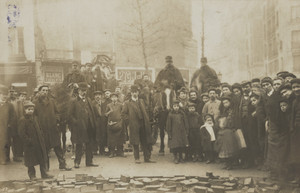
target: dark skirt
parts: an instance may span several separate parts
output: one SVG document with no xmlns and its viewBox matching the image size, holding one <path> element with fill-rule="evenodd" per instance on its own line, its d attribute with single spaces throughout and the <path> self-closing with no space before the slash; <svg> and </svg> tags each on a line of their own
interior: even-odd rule
<svg viewBox="0 0 300 193">
<path fill-rule="evenodd" d="M 224 129 L 219 131 L 218 136 L 216 143 L 217 153 L 218 151 L 219 158 L 229 158 L 234 156 L 238 153 L 239 149 L 237 141 L 233 130 L 229 129 Z"/>
</svg>

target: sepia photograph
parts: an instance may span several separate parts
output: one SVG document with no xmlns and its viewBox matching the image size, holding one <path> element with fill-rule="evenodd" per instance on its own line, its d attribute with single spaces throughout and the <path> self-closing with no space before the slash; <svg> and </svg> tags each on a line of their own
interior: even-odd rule
<svg viewBox="0 0 300 193">
<path fill-rule="evenodd" d="M 0 193 L 173 193 L 177 192 L 196 193 L 300 193 L 300 0 L 0 0 Z"/>
</svg>

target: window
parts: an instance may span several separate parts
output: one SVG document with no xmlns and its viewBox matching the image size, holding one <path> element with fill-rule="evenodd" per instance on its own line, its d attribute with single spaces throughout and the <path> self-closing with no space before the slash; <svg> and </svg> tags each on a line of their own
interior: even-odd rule
<svg viewBox="0 0 300 193">
<path fill-rule="evenodd" d="M 300 49 L 300 30 L 296 30 L 298 31 L 292 31 L 292 49 Z"/>
<path fill-rule="evenodd" d="M 300 6 L 295 6 L 291 7 L 291 17 L 292 21 L 300 19 Z"/>
<path fill-rule="evenodd" d="M 294 56 L 293 57 L 293 67 L 294 69 L 293 68 L 294 72 L 300 72 L 300 55 L 296 55 Z"/>
</svg>

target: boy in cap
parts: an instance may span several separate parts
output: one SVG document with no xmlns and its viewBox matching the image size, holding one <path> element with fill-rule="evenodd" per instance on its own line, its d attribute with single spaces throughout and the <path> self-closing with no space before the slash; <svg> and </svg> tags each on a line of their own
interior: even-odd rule
<svg viewBox="0 0 300 193">
<path fill-rule="evenodd" d="M 112 103 L 108 104 L 106 110 L 106 114 L 108 121 L 107 131 L 108 141 L 108 146 L 110 155 L 108 156 L 111 158 L 115 156 L 119 156 L 124 157 L 123 146 L 123 145 L 125 141 L 125 133 L 123 127 L 122 118 L 121 120 L 122 105 L 118 100 L 118 94 L 116 93 L 111 93 L 110 98 L 111 96 Z"/>
<path fill-rule="evenodd" d="M 202 151 L 200 137 L 200 126 L 204 124 L 203 123 L 201 115 L 197 112 L 196 111 L 196 104 L 194 103 L 189 102 L 188 105 L 188 110 L 187 117 L 189 128 L 189 132 L 188 138 L 190 146 L 189 151 L 191 158 L 192 156 L 193 162 L 199 161 L 202 161 Z"/>
<path fill-rule="evenodd" d="M 168 134 L 168 145 L 170 149 L 170 150 L 173 154 L 174 158 L 174 163 L 177 164 L 180 162 L 184 162 L 182 155 L 185 151 L 188 146 L 188 130 L 189 128 L 187 119 L 185 113 L 180 109 L 178 100 L 174 100 L 173 103 L 172 110 L 169 112 L 166 125 L 166 129 Z"/>
<path fill-rule="evenodd" d="M 40 165 L 41 178 L 50 178 L 54 177 L 46 173 L 46 166 L 48 157 L 42 131 L 39 126 L 39 124 L 34 115 L 35 106 L 31 101 L 27 101 L 23 103 L 25 112 L 23 117 L 19 121 L 18 131 L 23 141 L 24 145 L 24 163 L 28 170 L 28 175 L 31 180 L 36 180 L 36 174 L 34 166 L 36 165 Z"/>
</svg>

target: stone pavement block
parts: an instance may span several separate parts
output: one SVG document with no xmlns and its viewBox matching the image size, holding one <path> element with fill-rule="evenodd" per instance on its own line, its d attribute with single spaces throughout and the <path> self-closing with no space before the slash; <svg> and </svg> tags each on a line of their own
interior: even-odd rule
<svg viewBox="0 0 300 193">
<path fill-rule="evenodd" d="M 222 184 L 224 185 L 223 186 L 235 188 L 237 187 L 237 183 L 234 183 L 226 182 Z"/>
<path fill-rule="evenodd" d="M 219 186 L 213 185 L 215 186 L 211 186 L 211 189 L 213 189 L 214 193 L 224 193 L 225 191 L 225 186 Z"/>
<path fill-rule="evenodd" d="M 200 181 L 207 182 L 209 181 L 209 177 L 205 176 L 199 176 L 196 178 Z"/>
<path fill-rule="evenodd" d="M 75 185 L 87 185 L 87 182 L 83 181 L 77 181 L 76 180 Z"/>
<path fill-rule="evenodd" d="M 136 188 L 143 188 L 144 186 L 144 184 L 142 182 L 136 181 L 133 183 L 133 187 Z"/>
<path fill-rule="evenodd" d="M 42 191 L 44 193 L 52 193 L 52 189 L 50 188 L 43 188 Z"/>
<path fill-rule="evenodd" d="M 87 185 L 94 185 L 94 182 L 92 181 L 86 181 Z"/>
<path fill-rule="evenodd" d="M 103 190 L 105 191 L 110 190 L 114 190 L 115 188 L 115 184 L 103 184 Z"/>
<path fill-rule="evenodd" d="M 198 186 L 202 186 L 209 187 L 212 185 L 208 182 L 199 181 L 197 184 Z"/>
<path fill-rule="evenodd" d="M 258 186 L 263 188 L 268 187 L 270 187 L 274 185 L 274 183 L 265 181 L 259 181 L 258 184 Z"/>
<path fill-rule="evenodd" d="M 89 175 L 85 174 L 75 174 L 75 179 L 77 182 L 81 181 L 85 181 L 87 176 Z"/>
<path fill-rule="evenodd" d="M 194 192 L 197 193 L 207 193 L 208 189 L 207 187 L 199 186 L 195 186 L 194 188 Z"/>
<path fill-rule="evenodd" d="M 255 188 L 249 188 L 247 191 L 247 193 L 256 193 L 256 192 Z"/>
<path fill-rule="evenodd" d="M 209 184 L 217 186 L 221 186 L 227 181 L 223 179 L 212 179 L 208 181 L 211 183 Z"/>
<path fill-rule="evenodd" d="M 167 188 L 160 188 L 156 190 L 158 191 L 156 192 L 161 193 L 170 192 L 171 190 Z M 176 190 L 176 187 L 175 188 Z"/>
<path fill-rule="evenodd" d="M 107 181 L 110 183 L 116 183 L 120 181 L 120 179 L 118 178 L 112 178 Z"/>
<path fill-rule="evenodd" d="M 168 186 L 172 186 L 177 184 L 176 181 L 169 180 L 165 182 L 165 185 Z"/>
<path fill-rule="evenodd" d="M 171 191 L 176 191 L 177 186 L 166 186 L 163 188 L 169 189 Z"/>
<path fill-rule="evenodd" d="M 57 181 L 60 182 L 65 180 L 65 175 L 60 173 L 60 174 L 57 175 Z"/>
<path fill-rule="evenodd" d="M 266 193 L 278 193 L 279 192 L 279 188 L 277 187 L 273 187 L 275 186 L 271 187 L 265 187 L 266 191 Z"/>
<path fill-rule="evenodd" d="M 95 191 L 96 189 L 96 187 L 94 186 L 90 186 L 84 185 L 82 186 L 81 186 L 80 190 L 82 191 L 80 192 L 84 192 Z"/>
<path fill-rule="evenodd" d="M 145 186 L 145 189 L 148 191 L 154 191 L 160 188 L 162 186 L 158 185 L 149 185 Z"/>
<path fill-rule="evenodd" d="M 129 183 L 131 178 L 129 177 L 131 176 L 125 175 L 121 175 L 120 180 L 121 181 L 127 183 Z"/>
<path fill-rule="evenodd" d="M 68 185 L 63 185 L 63 188 L 75 188 L 75 185 L 73 184 L 66 184 Z"/>
<path fill-rule="evenodd" d="M 128 188 L 129 187 L 129 183 L 120 182 L 115 185 L 121 188 Z"/>
<path fill-rule="evenodd" d="M 234 190 L 230 191 L 225 191 L 225 193 L 243 193 L 243 191 L 239 190 Z"/>
<path fill-rule="evenodd" d="M 244 185 L 247 186 L 251 186 L 253 183 L 253 179 L 251 178 L 245 178 L 244 181 Z"/>
<path fill-rule="evenodd" d="M 128 192 L 128 189 L 126 188 L 115 188 L 113 192 L 118 193 L 124 193 Z"/>
<path fill-rule="evenodd" d="M 96 183 L 95 185 L 97 190 L 103 190 L 103 183 Z"/>
</svg>

